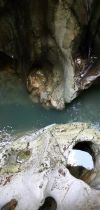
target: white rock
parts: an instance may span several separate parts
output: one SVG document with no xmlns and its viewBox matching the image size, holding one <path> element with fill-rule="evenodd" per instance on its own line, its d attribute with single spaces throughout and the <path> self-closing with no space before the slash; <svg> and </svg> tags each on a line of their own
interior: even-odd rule
<svg viewBox="0 0 100 210">
<path fill-rule="evenodd" d="M 54 198 L 57 203 L 57 210 L 95 210 L 100 209 L 100 191 L 92 188 L 82 180 L 77 179 L 73 176 L 72 176 L 67 168 L 68 160 L 71 153 L 70 152 L 77 142 L 84 142 L 84 139 L 92 143 L 92 141 L 96 142 L 93 148 L 96 156 L 99 160 L 99 154 L 100 132 L 92 128 L 89 128 L 89 125 L 82 123 L 59 125 L 52 125 L 40 130 L 34 134 L 31 132 L 27 135 L 13 141 L 12 144 L 4 145 L 1 143 L 0 169 L 0 209 L 13 199 L 15 199 L 17 202 L 16 210 L 38 210 L 45 200 L 46 197 L 50 196 Z M 99 161 L 94 164 L 95 171 L 100 168 Z M 18 158 L 23 161 L 17 162 L 17 158 Z M 100 183 L 98 178 L 98 187 Z"/>
</svg>

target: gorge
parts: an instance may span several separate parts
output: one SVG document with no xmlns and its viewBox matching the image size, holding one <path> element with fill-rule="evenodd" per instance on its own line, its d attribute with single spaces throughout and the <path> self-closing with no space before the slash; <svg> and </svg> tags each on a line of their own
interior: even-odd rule
<svg viewBox="0 0 100 210">
<path fill-rule="evenodd" d="M 100 140 L 100 26 L 100 0 L 0 0 L 0 210 L 96 210 L 100 210 Z M 80 152 L 79 161 L 83 156 L 83 163 L 77 164 L 76 153 Z M 88 162 L 90 157 L 92 163 Z"/>
<path fill-rule="evenodd" d="M 31 0 L 19 1 L 20 0 L 12 1 L 2 0 L 0 4 L 0 54 L 1 69 L 3 69 L 4 65 L 10 65 L 10 68 L 14 69 L 23 79 L 29 93 L 33 101 L 39 102 L 45 106 L 62 110 L 65 106 L 66 103 L 69 103 L 81 93 L 85 89 L 91 86 L 100 76 L 100 63 L 99 59 L 100 45 L 100 33 L 99 29 L 100 15 L 100 1 L 98 0 L 71 1 L 67 0 L 43 0 L 41 4 L 40 0 L 35 1 Z"/>
</svg>

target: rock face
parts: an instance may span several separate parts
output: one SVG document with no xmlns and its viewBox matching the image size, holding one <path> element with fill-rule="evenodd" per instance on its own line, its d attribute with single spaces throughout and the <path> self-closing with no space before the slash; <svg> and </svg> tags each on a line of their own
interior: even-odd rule
<svg viewBox="0 0 100 210">
<path fill-rule="evenodd" d="M 100 63 L 99 59 L 100 47 L 100 33 L 99 29 L 100 11 L 100 0 L 82 0 L 78 1 L 68 0 L 43 0 L 41 3 L 41 0 L 17 0 L 13 1 L 1 0 L 0 5 L 0 52 L 9 56 L 9 62 L 12 62 L 17 69 L 17 71 L 23 73 L 25 77 L 27 88 L 33 101 L 38 101 L 47 106 L 52 106 L 58 109 L 63 109 L 65 103 L 69 103 L 83 90 L 89 87 L 100 75 Z M 2 64 L 2 55 L 0 58 Z"/>
<path fill-rule="evenodd" d="M 36 133 L 31 133 L 18 139 L 14 139 L 14 141 L 6 143 L 0 141 L 0 209 L 5 210 L 9 209 L 24 210 L 30 209 L 31 210 L 43 209 L 58 210 L 99 210 L 100 208 L 100 141 L 100 132 L 92 128 L 88 125 L 84 123 L 72 123 L 74 124 L 56 125 L 52 125 L 45 128 L 41 130 Z M 73 149 L 79 149 L 87 152 L 91 154 L 94 162 L 94 169 L 91 170 L 93 171 L 85 170 L 81 167 L 74 170 L 71 166 L 68 165 L 68 158 L 72 150 Z"/>
</svg>

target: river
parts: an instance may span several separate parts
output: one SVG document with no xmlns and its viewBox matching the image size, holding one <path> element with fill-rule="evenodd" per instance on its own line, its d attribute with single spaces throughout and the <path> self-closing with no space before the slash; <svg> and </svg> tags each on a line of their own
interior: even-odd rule
<svg viewBox="0 0 100 210">
<path fill-rule="evenodd" d="M 99 86 L 90 88 L 89 90 L 85 90 L 81 95 L 70 104 L 66 105 L 66 107 L 63 111 L 59 111 L 52 109 L 46 109 L 39 104 L 33 104 L 33 103 L 29 97 L 29 96 L 24 85 L 21 80 L 15 75 L 14 74 L 11 78 L 8 74 L 8 76 L 4 73 L 0 73 L 0 127 L 0 131 L 9 133 L 16 132 L 22 132 L 26 131 L 26 132 L 33 129 L 34 130 L 41 128 L 50 124 L 57 123 L 79 122 L 87 122 L 91 123 L 98 128 L 100 127 L 100 88 Z"/>
</svg>

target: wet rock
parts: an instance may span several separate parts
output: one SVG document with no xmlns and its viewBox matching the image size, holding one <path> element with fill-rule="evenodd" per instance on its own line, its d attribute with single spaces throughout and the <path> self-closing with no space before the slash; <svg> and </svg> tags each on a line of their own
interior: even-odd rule
<svg viewBox="0 0 100 210">
<path fill-rule="evenodd" d="M 65 105 L 64 100 L 64 88 L 62 74 L 60 72 L 56 72 L 56 74 L 54 71 L 52 72 L 46 71 L 42 69 L 36 69 L 32 72 L 31 72 L 27 79 L 27 88 L 34 103 L 35 102 L 39 102 L 45 106 L 46 107 L 54 107 L 54 108 L 62 110 L 63 109 Z"/>
<path fill-rule="evenodd" d="M 100 43 L 100 32 L 99 28 L 100 10 L 100 0 L 83 1 L 81 0 L 72 1 L 66 0 L 57 1 L 43 0 L 43 4 L 40 0 L 23 0 L 20 2 L 19 0 L 11 1 L 2 0 L 0 3 L 0 53 L 4 55 L 5 53 L 6 62 L 10 62 L 16 70 L 22 74 L 27 85 L 26 85 L 33 101 L 39 102 L 46 106 L 62 109 L 64 108 L 65 103 L 69 103 L 78 96 L 80 92 L 92 85 L 96 79 L 100 76 L 98 64 L 94 58 L 97 57 L 99 61 Z M 3 64 L 2 57 L 0 63 Z M 56 81 L 56 77 L 58 77 L 58 82 Z M 36 75 L 38 71 L 40 74 Z"/>
</svg>

